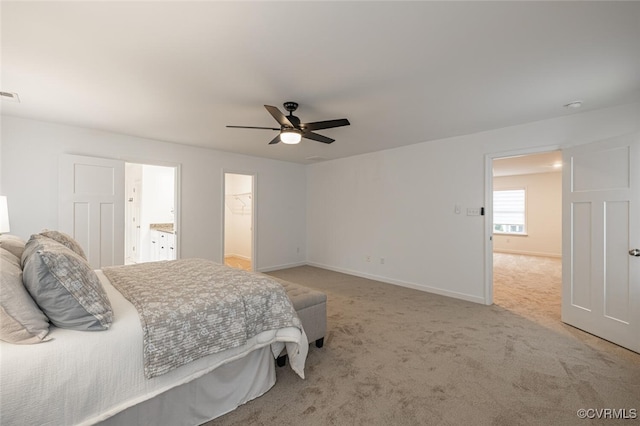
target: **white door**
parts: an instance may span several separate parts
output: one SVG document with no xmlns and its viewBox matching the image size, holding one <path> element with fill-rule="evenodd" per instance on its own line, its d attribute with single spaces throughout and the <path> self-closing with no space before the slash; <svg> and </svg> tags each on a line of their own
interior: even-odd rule
<svg viewBox="0 0 640 426">
<path fill-rule="evenodd" d="M 125 257 L 126 255 L 125 264 L 133 264 L 138 263 L 139 259 L 138 258 L 140 235 L 140 182 L 136 181 L 126 188 L 127 193 L 125 215 L 126 224 L 125 235 Z"/>
<path fill-rule="evenodd" d="M 563 278 L 562 321 L 634 351 L 640 352 L 640 258 L 633 249 L 640 249 L 640 133 L 567 149 L 563 152 Z"/>
<path fill-rule="evenodd" d="M 140 241 L 141 219 L 141 191 L 142 187 L 141 170 L 141 166 L 137 164 L 125 163 L 125 188 L 126 196 L 125 219 L 125 264 L 134 264 L 140 262 Z"/>
<path fill-rule="evenodd" d="M 124 203 L 125 199 L 124 188 L 124 161 L 64 154 L 59 158 L 59 211 L 58 222 L 59 230 L 72 236 L 78 241 L 85 251 L 92 267 L 96 269 L 106 266 L 124 264 Z"/>
</svg>

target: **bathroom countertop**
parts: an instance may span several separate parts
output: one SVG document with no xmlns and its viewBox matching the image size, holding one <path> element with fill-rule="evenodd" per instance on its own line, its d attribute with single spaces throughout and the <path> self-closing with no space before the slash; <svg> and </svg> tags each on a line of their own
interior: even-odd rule
<svg viewBox="0 0 640 426">
<path fill-rule="evenodd" d="M 152 230 L 156 230 L 160 232 L 170 233 L 174 233 L 174 224 L 172 223 L 151 223 L 150 225 L 150 229 Z"/>
</svg>

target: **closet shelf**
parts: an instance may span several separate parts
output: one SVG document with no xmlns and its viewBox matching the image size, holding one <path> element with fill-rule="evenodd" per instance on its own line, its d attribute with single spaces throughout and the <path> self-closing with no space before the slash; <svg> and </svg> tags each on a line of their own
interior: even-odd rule
<svg viewBox="0 0 640 426">
<path fill-rule="evenodd" d="M 232 213 L 235 214 L 246 215 L 251 214 L 252 208 L 252 193 L 239 193 L 237 194 L 225 194 L 225 203 Z"/>
</svg>

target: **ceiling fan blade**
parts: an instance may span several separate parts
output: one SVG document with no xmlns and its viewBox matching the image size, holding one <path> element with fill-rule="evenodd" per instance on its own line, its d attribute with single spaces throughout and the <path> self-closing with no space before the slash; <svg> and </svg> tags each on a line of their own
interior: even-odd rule
<svg viewBox="0 0 640 426">
<path fill-rule="evenodd" d="M 316 141 L 328 144 L 330 144 L 336 140 L 311 132 L 303 132 L 302 137 Z"/>
<path fill-rule="evenodd" d="M 278 134 L 273 140 L 268 143 L 270 144 L 276 144 L 280 142 L 280 134 Z"/>
<path fill-rule="evenodd" d="M 264 105 L 264 106 L 267 110 L 273 117 L 281 126 L 290 127 L 292 128 L 295 127 L 287 118 L 277 107 L 268 105 Z"/>
<path fill-rule="evenodd" d="M 308 123 L 301 124 L 302 128 L 307 131 L 311 131 L 331 128 L 345 126 L 350 125 L 350 122 L 346 119 L 337 119 L 335 120 L 331 120 L 323 121 Z"/>
<path fill-rule="evenodd" d="M 245 126 L 234 126 L 228 125 L 225 127 L 230 128 L 234 128 L 253 129 L 259 129 L 276 130 L 278 131 L 282 129 L 278 128 L 266 127 Z"/>
</svg>

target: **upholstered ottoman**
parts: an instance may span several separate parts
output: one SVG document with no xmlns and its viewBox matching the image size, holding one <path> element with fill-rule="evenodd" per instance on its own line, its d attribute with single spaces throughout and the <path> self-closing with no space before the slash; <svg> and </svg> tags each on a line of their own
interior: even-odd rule
<svg viewBox="0 0 640 426">
<path fill-rule="evenodd" d="M 327 298 L 325 293 L 274 277 L 271 277 L 278 281 L 285 289 L 301 321 L 309 342 L 315 342 L 316 347 L 320 348 L 323 346 L 327 323 L 326 302 Z M 278 358 L 278 366 L 285 365 L 286 359 L 283 355 Z"/>
</svg>

